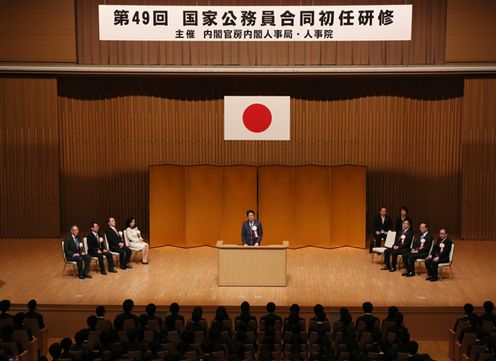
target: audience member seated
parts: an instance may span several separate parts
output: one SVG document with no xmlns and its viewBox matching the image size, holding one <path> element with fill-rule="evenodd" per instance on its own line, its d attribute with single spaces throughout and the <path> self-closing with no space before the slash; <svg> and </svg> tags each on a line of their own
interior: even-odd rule
<svg viewBox="0 0 496 361">
<path fill-rule="evenodd" d="M 98 331 L 97 326 L 98 322 L 98 318 L 96 316 L 92 315 L 88 317 L 87 317 L 86 321 L 87 325 L 87 328 L 82 329 L 78 332 L 83 336 L 83 341 L 88 341 L 90 333 L 90 332 L 94 331 Z"/>
<path fill-rule="evenodd" d="M 196 332 L 202 332 L 205 339 L 207 336 L 207 328 L 205 327 L 206 321 L 203 317 L 203 311 L 202 307 L 196 306 L 193 310 L 191 315 L 191 319 L 188 323 L 184 330 L 183 335 L 183 340 L 187 345 L 191 345 L 195 339 Z"/>
<path fill-rule="evenodd" d="M 109 273 L 115 273 L 117 272 L 114 267 L 113 257 L 109 250 L 105 246 L 105 244 L 99 234 L 99 224 L 93 221 L 90 228 L 90 232 L 87 238 L 88 254 L 92 257 L 98 258 L 99 265 L 101 274 L 106 275 L 104 259 L 106 257 L 108 268 Z"/>
<path fill-rule="evenodd" d="M 427 270 L 428 276 L 426 279 L 432 282 L 438 281 L 438 265 L 441 263 L 449 263 L 449 257 L 452 245 L 452 241 L 448 237 L 448 232 L 444 229 L 439 230 L 439 237 L 433 247 L 431 252 L 425 261 L 425 265 Z"/>
<path fill-rule="evenodd" d="M 83 244 L 81 239 L 79 235 L 79 228 L 75 225 L 71 227 L 70 234 L 64 241 L 64 250 L 65 256 L 67 261 L 76 262 L 78 270 L 78 275 L 80 279 L 89 278 L 93 278 L 90 274 L 90 262 L 91 258 L 86 252 Z"/>
<path fill-rule="evenodd" d="M 116 221 L 114 217 L 110 217 L 108 220 L 108 226 L 105 232 L 107 238 L 108 244 L 110 251 L 120 254 L 119 255 L 120 268 L 124 270 L 128 268 L 133 268 L 130 264 L 131 250 L 126 246 L 124 241 L 122 237 L 122 232 L 119 232 L 116 227 Z"/>
<path fill-rule="evenodd" d="M 314 305 L 314 317 L 311 318 L 309 327 L 308 332 L 310 335 L 313 331 L 320 335 L 325 334 L 330 331 L 330 325 L 325 312 L 324 307 L 320 304 Z"/>
<path fill-rule="evenodd" d="M 358 317 L 356 320 L 356 330 L 360 331 L 360 327 L 365 327 L 365 324 L 368 319 L 372 320 L 372 323 L 375 324 L 379 325 L 379 318 L 376 317 L 372 315 L 373 309 L 373 304 L 370 302 L 364 302 L 362 305 L 362 309 L 364 313 L 363 315 Z"/>
<path fill-rule="evenodd" d="M 375 247 L 381 247 L 382 243 L 386 239 L 388 231 L 390 231 L 392 227 L 392 221 L 387 212 L 386 207 L 380 207 L 379 214 L 375 216 L 373 225 L 374 233 L 374 238 L 371 240 L 369 248 L 369 253 L 372 253 L 372 249 Z"/>
<path fill-rule="evenodd" d="M 167 331 L 175 330 L 181 332 L 183 331 L 185 325 L 185 321 L 184 316 L 179 313 L 180 311 L 180 306 L 176 303 L 175 302 L 169 305 L 169 312 L 170 312 L 165 318 L 165 320 L 164 325 Z"/>
<path fill-rule="evenodd" d="M 212 320 L 211 324 L 211 328 L 214 328 L 220 332 L 228 332 L 230 336 L 231 335 L 233 330 L 232 327 L 231 320 L 225 307 L 223 306 L 219 306 L 216 310 L 215 318 Z"/>
<path fill-rule="evenodd" d="M 406 271 L 402 274 L 403 276 L 412 277 L 415 275 L 415 263 L 417 259 L 425 259 L 428 257 L 431 247 L 433 239 L 431 234 L 429 232 L 427 223 L 423 222 L 419 225 L 420 236 L 414 240 L 412 247 L 409 253 L 402 255 L 404 266 L 405 264 Z"/>
<path fill-rule="evenodd" d="M 257 320 L 255 316 L 251 315 L 250 310 L 250 305 L 247 301 L 243 301 L 240 306 L 240 314 L 235 319 L 235 330 L 237 331 L 241 329 L 245 331 L 258 331 L 258 325 Z"/>
<path fill-rule="evenodd" d="M 397 260 L 399 255 L 403 256 L 409 254 L 411 244 L 413 239 L 413 233 L 410 222 L 407 218 L 403 222 L 402 231 L 397 233 L 395 242 L 392 248 L 386 249 L 384 253 L 385 264 L 382 270 L 388 270 L 392 272 L 396 271 Z"/>
<path fill-rule="evenodd" d="M 100 305 L 96 307 L 97 327 L 98 329 L 103 331 L 108 330 L 112 328 L 112 322 L 104 317 L 106 312 L 104 305 Z"/>
<path fill-rule="evenodd" d="M 461 317 L 456 319 L 455 324 L 454 322 L 453 330 L 456 331 L 458 327 L 458 325 L 462 322 L 469 322 L 469 317 L 473 317 L 477 318 L 477 316 L 474 312 L 474 306 L 470 303 L 468 303 L 463 306 L 464 311 L 464 315 Z"/>
<path fill-rule="evenodd" d="M 62 351 L 60 355 L 60 359 L 63 359 L 72 360 L 71 348 L 72 346 L 72 340 L 70 337 L 66 337 L 61 340 L 60 344 Z"/>
<path fill-rule="evenodd" d="M 48 351 L 52 359 L 52 361 L 58 361 L 59 357 L 60 358 L 62 351 L 62 349 L 60 343 L 56 342 L 56 343 L 51 344 L 48 349 Z"/>
<path fill-rule="evenodd" d="M 357 342 L 355 330 L 352 323 L 352 317 L 349 312 L 345 307 L 340 310 L 340 322 L 336 324 L 337 328 L 333 331 L 334 333 L 341 332 L 342 338 L 339 344 L 346 346 L 346 350 L 350 352 L 357 348 L 358 345 Z"/>
<path fill-rule="evenodd" d="M 17 349 L 17 354 L 14 349 L 5 350 L 9 352 L 8 353 L 17 355 L 22 354 L 25 350 L 25 349 L 22 343 L 17 340 L 13 338 L 14 332 L 15 331 L 14 327 L 9 325 L 2 328 L 2 333 L 3 337 L 2 339 L 2 343 L 7 344 L 14 344 Z"/>
<path fill-rule="evenodd" d="M 13 316 L 9 314 L 10 306 L 11 308 L 11 303 L 9 300 L 5 299 L 5 300 L 0 301 L 0 327 L 5 327 L 3 326 L 9 325 L 13 326 Z"/>
<path fill-rule="evenodd" d="M 37 311 L 37 304 L 36 300 L 33 299 L 28 302 L 27 307 L 28 305 L 28 312 L 25 313 L 25 318 L 28 319 L 36 319 L 38 323 L 38 325 L 40 329 L 44 329 L 45 327 L 44 319 L 42 314 L 38 312 Z"/>
<path fill-rule="evenodd" d="M 149 321 L 155 322 L 159 325 L 158 326 L 159 331 L 162 327 L 162 320 L 160 317 L 156 316 L 156 312 L 157 306 L 153 303 L 151 303 L 146 306 L 145 310 L 145 314 L 140 315 L 140 321 L 144 321 L 144 325 L 148 328 L 150 328 L 149 323 Z"/>
<path fill-rule="evenodd" d="M 138 323 L 138 316 L 132 313 L 133 307 L 134 307 L 134 303 L 132 300 L 128 299 L 123 302 L 122 307 L 123 312 L 117 315 L 114 320 L 114 327 L 118 330 L 123 330 L 124 324 L 126 320 L 133 320 L 134 322 L 134 327 L 137 327 Z"/>
<path fill-rule="evenodd" d="M 489 334 L 488 332 L 481 328 L 476 315 L 472 315 L 468 317 L 469 325 L 469 326 L 463 329 L 460 334 L 458 342 L 462 343 L 465 334 L 471 333 L 476 334 L 476 340 L 484 340 Z"/>
<path fill-rule="evenodd" d="M 274 302 L 268 302 L 266 306 L 267 314 L 261 317 L 260 322 L 261 326 L 263 323 L 265 331 L 269 328 L 274 328 L 274 331 L 281 331 L 282 325 L 282 318 L 274 312 L 276 312 L 276 306 Z M 279 329 L 276 329 L 276 324 L 279 323 L 280 325 Z"/>
<path fill-rule="evenodd" d="M 75 333 L 74 338 L 74 342 L 71 346 L 70 351 L 71 354 L 73 359 L 78 357 L 75 356 L 83 352 L 83 350 L 86 349 L 85 341 L 87 341 L 87 332 L 86 330 L 82 330 Z"/>
<path fill-rule="evenodd" d="M 125 231 L 127 239 L 129 242 L 129 248 L 133 251 L 138 251 L 142 252 L 142 264 L 148 264 L 149 246 L 144 240 L 141 235 L 140 231 L 137 227 L 135 218 L 131 217 L 126 222 L 126 227 Z"/>
<path fill-rule="evenodd" d="M 14 330 L 17 331 L 25 331 L 27 334 L 30 341 L 34 340 L 33 339 L 33 336 L 31 330 L 24 326 L 25 313 L 21 312 L 17 312 L 19 313 L 16 313 L 13 319 L 14 321 Z"/>
<path fill-rule="evenodd" d="M 483 307 L 484 311 L 479 317 L 479 324 L 483 329 L 486 322 L 490 325 L 492 324 L 489 329 L 486 329 L 486 331 L 490 331 L 496 329 L 496 316 L 493 312 L 494 308 L 494 303 L 488 300 L 484 302 Z"/>
<path fill-rule="evenodd" d="M 391 345 L 393 343 L 397 343 L 398 340 L 404 340 L 406 337 L 406 335 L 409 335 L 408 329 L 404 326 L 403 321 L 404 321 L 404 317 L 402 313 L 398 311 L 395 315 L 395 323 L 387 329 L 384 335 L 386 338 L 386 343 L 387 345 Z M 393 337 L 389 336 L 388 334 L 392 334 L 395 336 Z"/>
<path fill-rule="evenodd" d="M 382 334 L 378 326 L 378 322 L 371 317 L 363 318 L 364 327 L 358 330 L 358 341 L 361 341 L 363 336 L 367 333 L 370 334 L 371 339 L 369 343 L 366 343 L 361 346 L 364 352 L 373 352 L 380 353 L 384 347 L 384 343 L 382 338 Z"/>
<path fill-rule="evenodd" d="M 314 330 L 319 335 L 307 342 L 305 329 L 297 305 L 293 305 L 285 322 L 286 336 L 283 343 L 276 338 L 276 330 L 270 325 L 275 320 L 281 320 L 275 313 L 275 306 L 272 302 L 267 306 L 268 314 L 260 319 L 269 325 L 260 336 L 257 343 L 249 338 L 254 332 L 240 326 L 233 338 L 221 338 L 222 327 L 231 319 L 223 306 L 217 307 L 215 319 L 207 331 L 201 307 L 195 307 L 192 313 L 192 318 L 182 334 L 182 339 L 170 344 L 167 339 L 167 328 L 162 332 L 149 333 L 144 327 L 134 327 L 127 329 L 122 340 L 118 337 L 124 333 L 113 328 L 101 331 L 99 342 L 90 344 L 86 342 L 85 334 L 90 330 L 94 330 L 96 321 L 104 319 L 104 310 L 98 310 L 99 320 L 95 315 L 87 318 L 88 327 L 77 332 L 74 337 L 75 343 L 69 338 L 64 338 L 60 344 L 50 345 L 50 353 L 55 360 L 88 361 L 98 360 L 107 361 L 150 361 L 154 360 L 179 361 L 188 358 L 192 360 L 221 361 L 215 357 L 215 352 L 225 352 L 228 361 L 257 360 L 280 360 L 283 353 L 286 360 L 334 361 L 339 360 L 367 361 L 370 353 L 381 353 L 383 361 L 390 361 L 396 358 L 399 352 L 407 354 L 412 361 L 428 359 L 418 354 L 418 344 L 412 343 L 407 330 L 403 324 L 403 317 L 394 306 L 390 308 L 389 319 L 394 319 L 396 324 L 388 328 L 397 337 L 386 343 L 377 327 L 378 319 L 371 315 L 373 306 L 365 301 L 363 308 L 365 313 L 356 324 L 364 324 L 357 337 L 351 315 L 346 307 L 340 310 L 340 320 L 334 324 L 333 334 L 341 334 L 334 347 L 328 335 L 329 325 L 322 304 L 314 306 L 314 315 L 308 331 Z M 126 300 L 123 304 L 124 312 L 116 317 L 116 325 L 120 323 L 117 319 L 133 319 L 136 326 L 136 316 L 132 314 L 132 300 Z M 172 317 L 166 318 L 166 323 L 180 319 L 179 308 L 177 304 L 170 306 Z M 147 312 L 139 318 L 154 320 L 156 307 L 150 303 L 147 308 Z M 244 305 L 241 310 L 246 319 L 251 320 L 255 319 Z M 359 342 L 363 333 L 369 333 L 366 344 Z M 166 346 L 167 352 L 165 359 L 161 346 Z"/>
<path fill-rule="evenodd" d="M 289 314 L 284 320 L 284 324 L 283 331 L 286 336 L 287 333 L 292 334 L 299 334 L 305 332 L 305 328 L 304 319 L 300 317 L 299 312 L 300 314 L 300 307 L 296 304 L 290 305 Z"/>
</svg>

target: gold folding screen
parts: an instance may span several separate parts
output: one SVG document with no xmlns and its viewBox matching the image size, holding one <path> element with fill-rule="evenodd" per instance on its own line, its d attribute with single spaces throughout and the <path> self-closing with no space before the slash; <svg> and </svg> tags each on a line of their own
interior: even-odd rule
<svg viewBox="0 0 496 361">
<path fill-rule="evenodd" d="M 171 245 L 186 247 L 205 245 L 214 245 L 218 239 L 224 239 L 233 242 L 239 242 L 241 225 L 239 220 L 243 219 L 246 210 L 256 208 L 256 168 L 247 166 L 218 167 L 214 166 L 198 166 L 186 167 L 170 165 L 151 166 L 149 170 L 150 228 L 150 238 L 152 246 Z"/>
<path fill-rule="evenodd" d="M 277 244 L 288 239 L 292 248 L 311 245 L 330 248 L 347 245 L 363 247 L 365 240 L 365 208 L 366 200 L 365 167 L 349 166 L 326 167 L 322 166 L 291 167 L 287 166 L 269 166 L 257 168 L 248 166 L 197 166 L 185 167 L 165 165 L 149 167 L 150 186 L 150 239 L 153 246 L 173 245 L 186 247 L 204 245 L 214 245 L 219 238 L 229 243 L 240 243 L 240 228 L 247 209 L 257 210 L 264 227 L 264 244 Z"/>
</svg>

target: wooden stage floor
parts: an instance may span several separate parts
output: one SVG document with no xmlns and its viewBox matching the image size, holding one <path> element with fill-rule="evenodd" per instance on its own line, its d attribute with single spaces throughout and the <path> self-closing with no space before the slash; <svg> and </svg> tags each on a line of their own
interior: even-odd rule
<svg viewBox="0 0 496 361">
<path fill-rule="evenodd" d="M 321 303 L 327 306 L 359 306 L 364 300 L 371 300 L 376 306 L 431 307 L 460 306 L 469 301 L 479 307 L 485 299 L 494 299 L 496 292 L 496 278 L 494 274 L 496 242 L 474 241 L 457 241 L 453 268 L 455 279 L 446 278 L 436 283 L 425 282 L 425 275 L 408 278 L 401 276 L 401 272 L 391 273 L 380 270 L 379 256 L 373 264 L 370 255 L 363 249 L 343 248 L 330 250 L 314 248 L 306 248 L 288 251 L 288 287 L 218 287 L 216 283 L 216 249 L 209 247 L 186 249 L 172 247 L 152 248 L 150 265 L 135 264 L 133 269 L 104 276 L 92 271 L 93 279 L 80 280 L 72 277 L 70 272 L 62 273 L 63 265 L 59 239 L 1 239 L 0 247 L 0 298 L 8 298 L 14 303 L 23 303 L 34 297 L 41 304 L 91 305 L 95 304 L 118 305 L 126 298 L 132 298 L 138 306 L 153 302 L 163 305 L 176 301 L 184 305 L 239 305 L 244 299 L 255 305 L 265 305 L 269 300 L 285 306 L 295 303 L 305 306 Z"/>
</svg>

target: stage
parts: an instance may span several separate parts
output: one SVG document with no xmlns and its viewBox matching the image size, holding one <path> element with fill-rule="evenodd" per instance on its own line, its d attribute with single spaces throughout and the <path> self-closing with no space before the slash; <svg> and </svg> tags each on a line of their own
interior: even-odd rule
<svg viewBox="0 0 496 361">
<path fill-rule="evenodd" d="M 24 305 L 30 298 L 36 298 L 49 326 L 50 337 L 54 339 L 73 334 L 85 324 L 86 317 L 94 312 L 95 306 L 101 304 L 106 305 L 108 317 L 112 318 L 119 312 L 122 301 L 131 297 L 136 304 L 135 311 L 140 314 L 148 302 L 157 303 L 159 316 L 165 316 L 169 302 L 180 302 L 184 314 L 188 315 L 194 305 L 203 305 L 206 319 L 211 321 L 217 305 L 225 305 L 232 316 L 238 313 L 238 305 L 246 299 L 254 306 L 252 310 L 256 316 L 263 315 L 266 302 L 273 301 L 278 305 L 278 312 L 284 315 L 293 302 L 302 305 L 302 317 L 311 318 L 313 304 L 320 303 L 324 305 L 329 316 L 334 320 L 340 307 L 348 306 L 354 318 L 361 313 L 360 305 L 366 300 L 372 301 L 376 307 L 375 312 L 379 317 L 384 317 L 387 307 L 394 304 L 404 313 L 407 326 L 413 338 L 421 342 L 421 352 L 428 352 L 438 360 L 447 360 L 447 332 L 465 302 L 472 302 L 478 309 L 486 299 L 494 299 L 496 288 L 493 272 L 496 242 L 474 241 L 456 241 L 456 251 L 453 264 L 454 280 L 447 273 L 441 281 L 435 283 L 425 282 L 425 274 L 407 279 L 400 272 L 392 273 L 380 270 L 380 256 L 373 264 L 367 250 L 348 247 L 334 249 L 306 248 L 288 250 L 288 287 L 217 287 L 217 250 L 213 247 L 188 248 L 162 247 L 151 249 L 150 265 L 133 264 L 133 269 L 103 276 L 93 270 L 93 279 L 81 280 L 72 276 L 72 270 L 68 267 L 66 272 L 62 272 L 63 264 L 59 239 L 1 239 L 0 244 L 0 299 L 8 298 L 13 302 L 12 312 L 26 309 Z"/>
<path fill-rule="evenodd" d="M 9 298 L 14 303 L 22 303 L 31 298 L 36 298 L 40 304 L 95 304 L 118 305 L 126 298 L 132 298 L 138 306 L 153 302 L 163 305 L 175 301 L 185 305 L 238 305 L 245 299 L 253 305 L 265 305 L 269 300 L 285 307 L 295 302 L 303 306 L 312 306 L 317 303 L 332 307 L 347 306 L 360 306 L 363 301 L 368 300 L 378 306 L 431 307 L 461 306 L 468 301 L 480 306 L 484 300 L 493 298 L 496 293 L 496 280 L 492 277 L 496 250 L 496 242 L 472 241 L 457 241 L 453 265 L 454 281 L 447 272 L 441 281 L 435 283 L 425 282 L 425 274 L 410 278 L 401 277 L 401 272 L 390 273 L 380 270 L 380 257 L 376 257 L 373 264 L 367 250 L 348 247 L 334 249 L 306 248 L 288 250 L 288 287 L 217 287 L 216 249 L 212 247 L 184 248 L 168 247 L 151 248 L 150 265 L 133 264 L 134 268 L 105 276 L 101 275 L 92 267 L 93 279 L 81 280 L 72 277 L 71 267 L 64 273 L 59 239 L 1 239 L 0 244 L 0 290 L 1 298 Z"/>
</svg>

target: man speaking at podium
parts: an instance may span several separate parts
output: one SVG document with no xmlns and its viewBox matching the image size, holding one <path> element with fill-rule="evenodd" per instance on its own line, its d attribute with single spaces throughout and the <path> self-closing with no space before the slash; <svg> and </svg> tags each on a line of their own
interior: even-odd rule
<svg viewBox="0 0 496 361">
<path fill-rule="evenodd" d="M 259 221 L 255 220 L 255 214 L 253 210 L 249 210 L 246 212 L 248 219 L 243 222 L 241 235 L 243 244 L 245 246 L 259 246 L 262 240 L 263 232 L 262 225 Z"/>
</svg>

